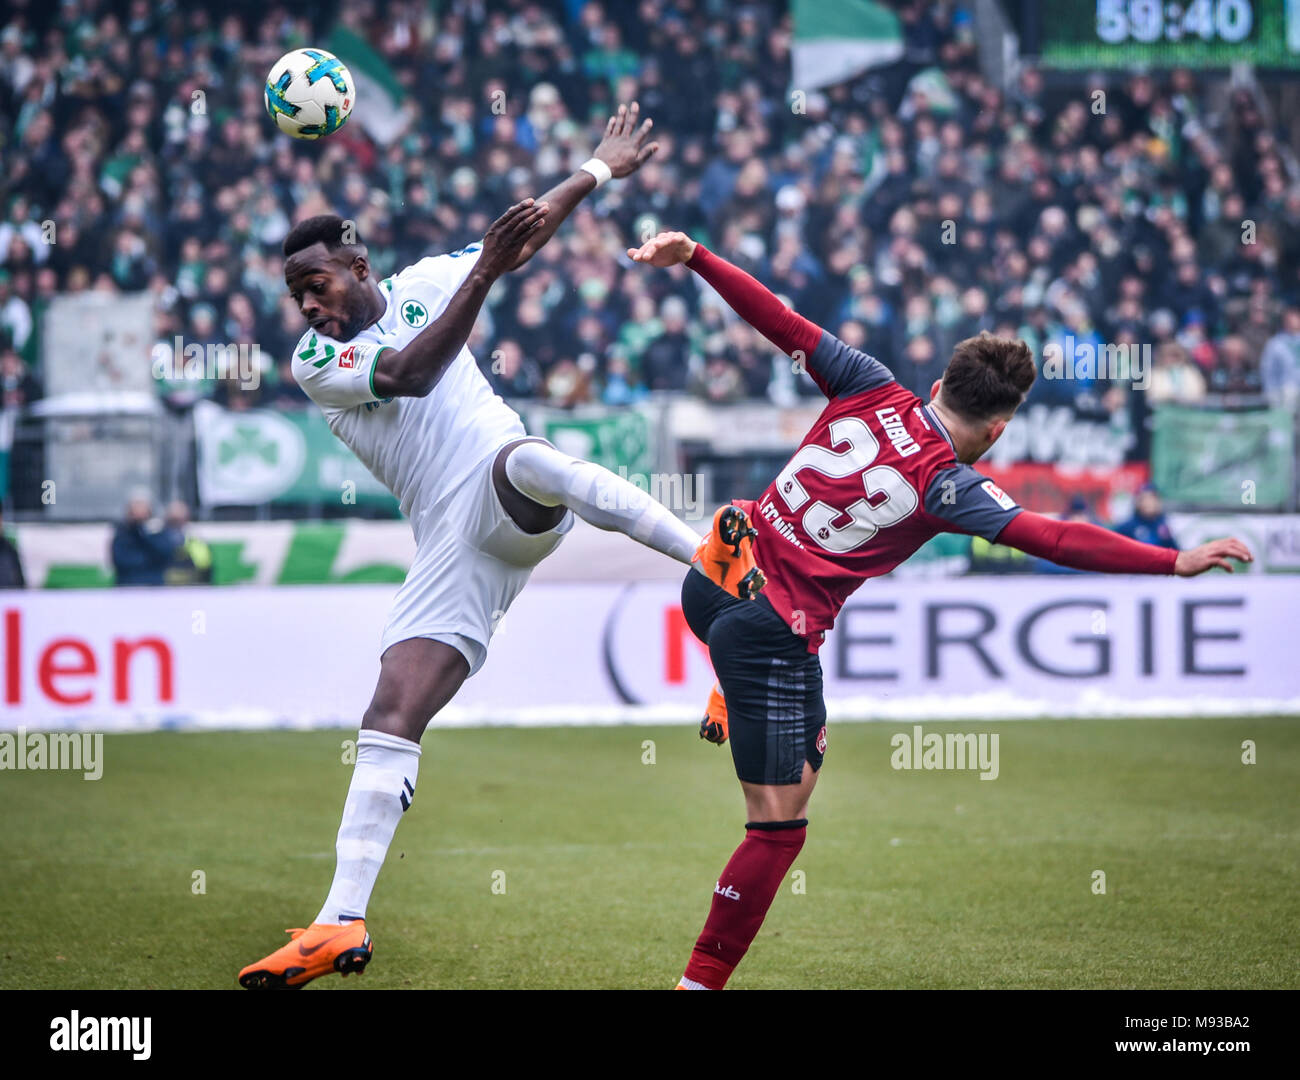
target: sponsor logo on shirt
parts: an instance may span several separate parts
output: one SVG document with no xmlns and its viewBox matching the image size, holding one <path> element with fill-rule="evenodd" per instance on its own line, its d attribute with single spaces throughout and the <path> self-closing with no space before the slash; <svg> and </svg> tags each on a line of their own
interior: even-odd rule
<svg viewBox="0 0 1300 1080">
<path fill-rule="evenodd" d="M 991 480 L 986 480 L 980 486 L 1002 509 L 1007 510 L 1015 509 L 1017 505 L 1014 499 L 1006 493 Z"/>
<path fill-rule="evenodd" d="M 338 367 L 342 369 L 355 369 L 357 360 L 356 351 L 356 345 L 346 347 L 339 355 L 338 362 Z"/>
<path fill-rule="evenodd" d="M 315 359 L 318 347 L 317 335 L 313 332 L 310 339 L 306 345 L 298 354 L 299 359 L 311 363 L 313 367 L 318 369 L 327 365 L 335 357 L 335 348 L 326 342 L 323 346 L 323 354 L 319 360 Z"/>
</svg>

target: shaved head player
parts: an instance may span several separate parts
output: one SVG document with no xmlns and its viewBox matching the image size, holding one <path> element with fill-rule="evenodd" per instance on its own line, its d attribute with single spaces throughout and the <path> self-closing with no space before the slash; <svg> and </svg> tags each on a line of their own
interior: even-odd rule
<svg viewBox="0 0 1300 1080">
<path fill-rule="evenodd" d="M 389 278 L 376 279 L 363 246 L 342 218 L 313 216 L 294 227 L 284 241 L 286 286 L 309 325 L 293 356 L 294 378 L 324 413 L 332 430 L 398 499 L 415 533 L 416 554 L 381 636 L 379 681 L 361 723 L 355 766 L 337 837 L 335 877 L 322 907 L 308 928 L 291 932 L 294 940 L 239 972 L 239 983 L 250 989 L 298 987 L 323 974 L 362 971 L 373 953 L 365 921 L 367 904 L 400 818 L 414 800 L 423 733 L 430 720 L 483 664 L 493 630 L 540 560 L 554 550 L 577 516 L 599 528 L 618 532 L 689 565 L 702 541 L 697 533 L 631 483 L 590 462 L 570 458 L 542 439 L 528 439 L 519 416 L 494 394 L 465 344 L 494 280 L 528 261 L 582 198 L 609 179 L 630 175 L 656 151 L 635 103 L 612 116 L 592 159 L 539 200 L 523 200 L 489 227 L 481 243 L 420 261 Z M 730 566 L 723 559 L 694 565 L 723 579 Z"/>
</svg>

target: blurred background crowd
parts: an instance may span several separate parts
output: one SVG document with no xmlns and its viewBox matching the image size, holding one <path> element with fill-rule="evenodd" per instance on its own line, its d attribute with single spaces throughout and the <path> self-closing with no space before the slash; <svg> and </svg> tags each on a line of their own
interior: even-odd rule
<svg viewBox="0 0 1300 1080">
<path fill-rule="evenodd" d="M 638 175 L 597 192 L 524 273 L 501 282 L 471 344 L 500 392 L 513 399 L 624 404 L 653 391 L 684 391 L 717 402 L 767 398 L 782 404 L 816 391 L 685 274 L 649 273 L 625 260 L 627 244 L 659 227 L 684 229 L 758 276 L 802 312 L 889 364 L 905 384 L 925 394 L 958 339 L 983 329 L 1025 337 L 1041 360 L 1050 341 L 1149 343 L 1155 367 L 1149 390 L 1133 395 L 1129 378 L 1039 380 L 1032 399 L 1127 415 L 1138 432 L 1147 409 L 1222 395 L 1293 397 L 1300 386 L 1300 190 L 1295 158 L 1296 116 L 1274 116 L 1259 95 L 1178 73 L 1106 83 L 1101 104 L 1075 86 L 1053 91 L 1032 67 L 1005 93 L 980 75 L 969 12 L 957 2 L 901 3 L 904 58 L 839 86 L 806 93 L 790 85 L 791 24 L 782 4 L 675 0 L 462 0 L 314 5 L 310 13 L 262 4 L 19 0 L 0 29 L 0 383 L 7 406 L 40 396 L 39 333 L 41 306 L 58 292 L 151 290 L 160 341 L 257 342 L 274 368 L 255 390 L 200 381 L 158 386 L 174 409 L 206 396 L 230 407 L 306 405 L 286 366 L 304 324 L 283 290 L 279 242 L 297 218 L 330 210 L 355 219 L 381 275 L 474 240 L 512 199 L 537 194 L 587 156 L 617 102 L 638 99 L 663 149 Z M 263 112 L 263 76 L 286 47 L 313 44 L 336 18 L 371 41 L 404 92 L 407 133 L 383 147 L 354 122 L 328 141 L 300 144 L 277 133 Z"/>
</svg>

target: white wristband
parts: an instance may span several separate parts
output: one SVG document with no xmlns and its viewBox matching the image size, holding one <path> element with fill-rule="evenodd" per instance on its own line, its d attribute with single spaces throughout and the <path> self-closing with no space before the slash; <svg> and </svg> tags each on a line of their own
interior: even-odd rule
<svg viewBox="0 0 1300 1080">
<path fill-rule="evenodd" d="M 593 157 L 584 162 L 580 167 L 580 171 L 586 171 L 595 178 L 597 189 L 612 178 L 612 171 L 605 162 Z"/>
</svg>

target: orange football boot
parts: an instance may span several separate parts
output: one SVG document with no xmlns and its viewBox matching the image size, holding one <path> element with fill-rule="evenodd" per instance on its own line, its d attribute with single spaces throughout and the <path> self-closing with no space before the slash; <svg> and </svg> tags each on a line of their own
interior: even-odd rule
<svg viewBox="0 0 1300 1080">
<path fill-rule="evenodd" d="M 248 989 L 298 989 L 317 977 L 336 971 L 345 976 L 352 972 L 362 973 L 373 954 L 373 946 L 363 920 L 354 920 L 343 925 L 312 923 L 307 929 L 287 929 L 293 940 L 263 959 L 242 969 L 238 977 L 239 984 Z"/>
<path fill-rule="evenodd" d="M 725 744 L 729 736 L 728 716 L 727 709 L 719 684 L 716 683 L 710 693 L 705 713 L 700 726 L 700 738 L 719 745 Z"/>
<path fill-rule="evenodd" d="M 746 513 L 736 505 L 726 505 L 716 510 L 711 530 L 702 539 L 692 559 L 692 566 L 729 593 L 743 599 L 753 599 L 766 584 L 766 578 L 755 562 L 752 552 L 753 538 L 757 535 Z"/>
</svg>

